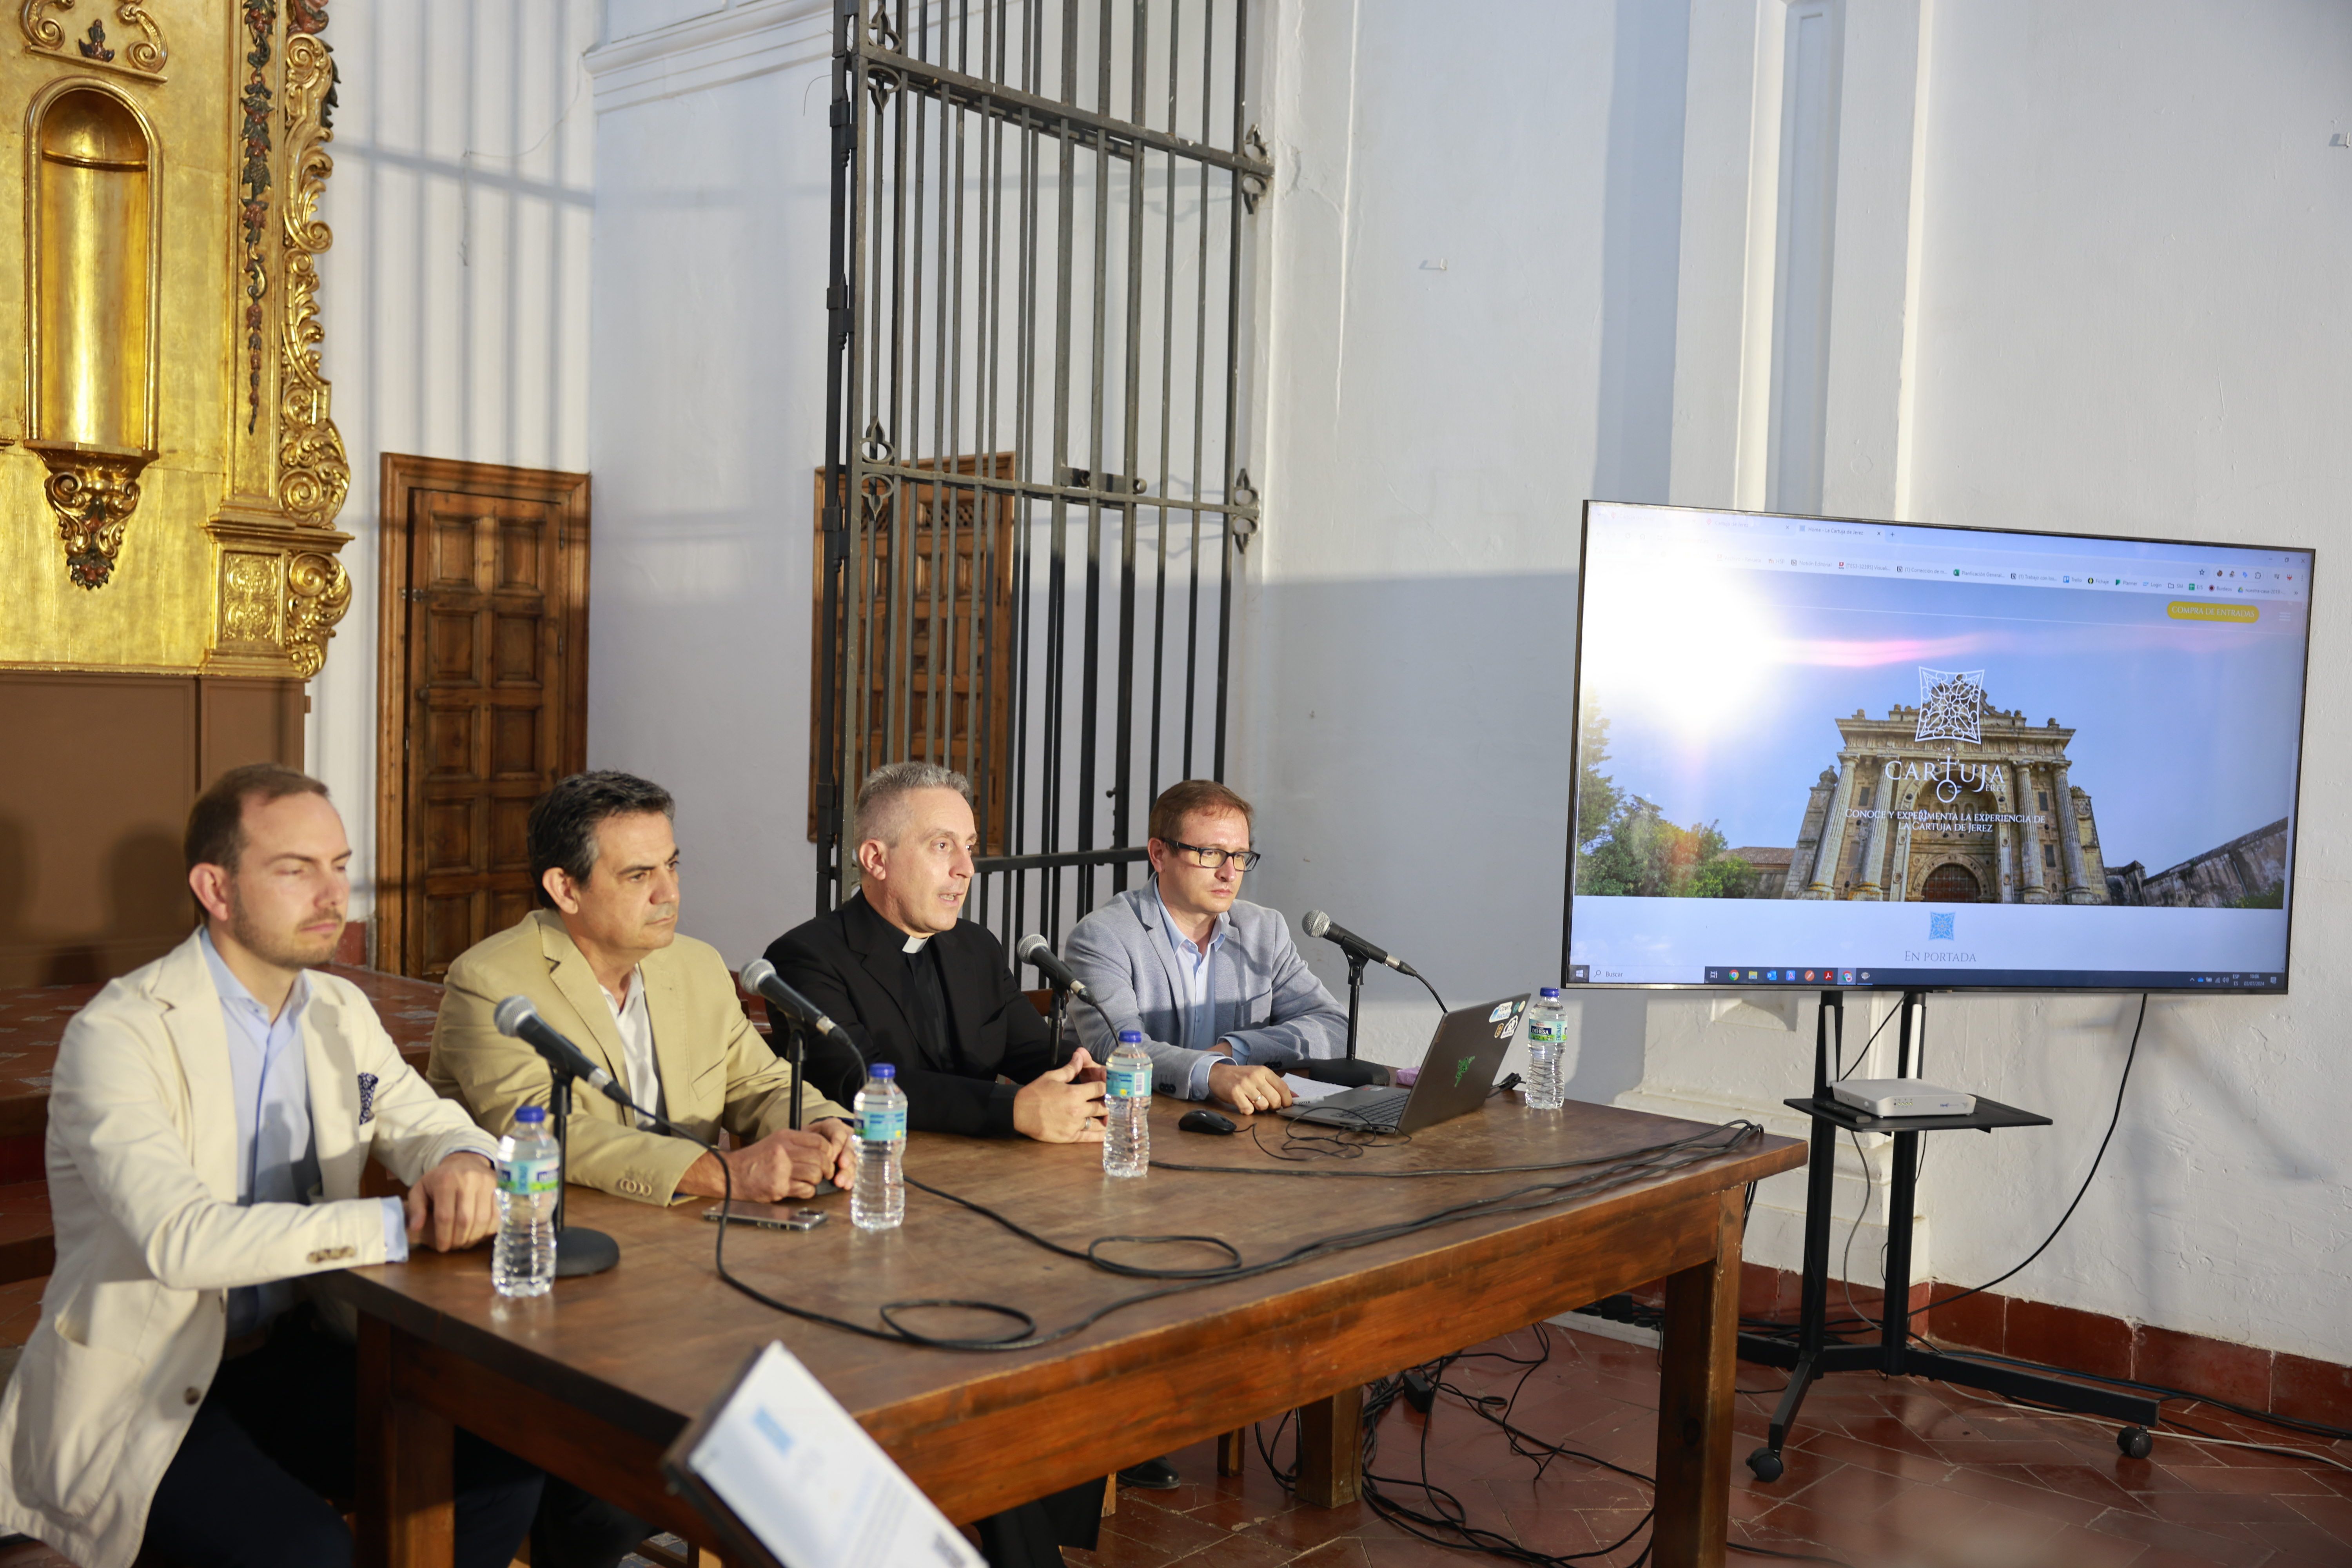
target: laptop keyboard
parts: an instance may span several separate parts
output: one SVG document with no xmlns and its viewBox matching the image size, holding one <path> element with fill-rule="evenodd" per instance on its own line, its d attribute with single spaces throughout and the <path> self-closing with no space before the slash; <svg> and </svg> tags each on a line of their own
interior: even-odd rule
<svg viewBox="0 0 2352 1568">
<path fill-rule="evenodd" d="M 1333 1107 L 1334 1110 L 1347 1121 L 1392 1128 L 1397 1124 L 1412 1092 L 1410 1088 L 1391 1088 L 1363 1091 L 1363 1097 L 1344 1107 Z"/>
</svg>

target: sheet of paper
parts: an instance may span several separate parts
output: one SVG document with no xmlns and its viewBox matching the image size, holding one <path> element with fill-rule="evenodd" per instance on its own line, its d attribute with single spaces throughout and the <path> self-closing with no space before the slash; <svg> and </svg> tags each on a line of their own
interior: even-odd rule
<svg viewBox="0 0 2352 1568">
<path fill-rule="evenodd" d="M 979 1553 L 843 1407 L 781 1343 L 771 1343 L 688 1459 L 688 1465 L 781 1563 L 794 1568 L 985 1568 Z"/>
<path fill-rule="evenodd" d="M 1301 1102 L 1317 1100 L 1341 1091 L 1348 1086 L 1335 1083 L 1322 1082 L 1286 1073 L 1283 1080 Z"/>
</svg>

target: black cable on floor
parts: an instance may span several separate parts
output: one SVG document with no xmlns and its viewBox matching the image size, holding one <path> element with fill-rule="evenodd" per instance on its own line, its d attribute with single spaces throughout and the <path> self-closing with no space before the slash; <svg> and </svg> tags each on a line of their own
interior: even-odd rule
<svg viewBox="0 0 2352 1568">
<path fill-rule="evenodd" d="M 1362 1498 L 1381 1518 L 1408 1535 L 1435 1544 L 1543 1568 L 1565 1568 L 1621 1551 L 1654 1521 L 1654 1508 L 1616 1541 L 1585 1552 L 1541 1553 L 1501 1533 L 1471 1524 L 1460 1498 L 1428 1477 L 1428 1450 L 1436 1406 L 1423 1421 L 1417 1444 L 1420 1479 L 1380 1475 L 1377 1467 L 1381 1420 L 1403 1393 L 1402 1374 L 1366 1385 L 1361 1432 Z M 1540 1349 L 1534 1358 L 1515 1357 L 1502 1352 L 1461 1352 L 1412 1369 L 1427 1376 L 1435 1394 L 1449 1398 L 1504 1432 L 1513 1452 L 1535 1463 L 1538 1481 L 1550 1463 L 1562 1458 L 1580 1460 L 1654 1488 L 1651 1477 L 1582 1451 L 1537 1438 L 1513 1421 L 1517 1402 L 1537 1369 L 1548 1363 L 1553 1349 L 1547 1324 L 1533 1325 Z M 1445 1377 L 1445 1371 L 1459 1362 L 1494 1359 L 1522 1369 L 1508 1394 L 1475 1394 Z M 1761 1546 L 1731 1538 L 1728 1548 L 1749 1555 L 1852 1568 L 1838 1558 Z M 1253 1429 L 1261 1458 L 1285 1491 L 1296 1489 L 1296 1465 L 1286 1471 L 1274 1461 L 1262 1424 Z M 1387 1486 L 1422 1493 L 1427 1509 L 1414 1508 L 1381 1489 Z M 1627 1567 L 1638 1568 L 1651 1558 L 1647 1543 Z M 1275 1426 L 1277 1444 L 1288 1415 Z"/>
</svg>

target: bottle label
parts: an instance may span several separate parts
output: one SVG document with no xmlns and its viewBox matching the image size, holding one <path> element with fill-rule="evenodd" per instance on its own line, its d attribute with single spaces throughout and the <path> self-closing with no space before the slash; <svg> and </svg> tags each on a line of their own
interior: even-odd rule
<svg viewBox="0 0 2352 1568">
<path fill-rule="evenodd" d="M 1528 1029 L 1528 1037 L 1530 1044 L 1541 1043 L 1564 1044 L 1568 1036 L 1565 1020 L 1531 1021 Z"/>
<path fill-rule="evenodd" d="M 530 1196 L 555 1193 L 560 1183 L 560 1161 L 554 1154 L 537 1157 L 509 1159 L 503 1162 L 499 1176 L 499 1188 L 511 1196 Z"/>
<path fill-rule="evenodd" d="M 1114 1063 L 1107 1068 L 1106 1097 L 1115 1099 L 1141 1099 L 1150 1097 L 1152 1089 L 1152 1069 L 1149 1065 L 1126 1067 Z"/>
<path fill-rule="evenodd" d="M 859 1114 L 861 1140 L 867 1142 L 903 1142 L 907 1135 L 907 1114 L 905 1105 L 873 1107 L 862 1110 Z"/>
</svg>

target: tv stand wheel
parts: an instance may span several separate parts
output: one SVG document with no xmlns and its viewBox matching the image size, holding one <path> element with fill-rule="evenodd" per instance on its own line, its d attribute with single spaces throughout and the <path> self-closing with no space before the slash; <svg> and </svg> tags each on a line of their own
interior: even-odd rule
<svg viewBox="0 0 2352 1568">
<path fill-rule="evenodd" d="M 2144 1428 L 2137 1426 L 2126 1426 L 2117 1432 L 2116 1442 L 2119 1450 L 2125 1457 L 2136 1459 L 2147 1459 L 2152 1452 L 2153 1443 L 2152 1435 Z"/>
<path fill-rule="evenodd" d="M 1777 1481 L 1784 1472 L 1784 1464 L 1780 1453 L 1768 1446 L 1759 1447 L 1748 1456 L 1747 1463 L 1758 1480 L 1766 1484 Z"/>
</svg>

